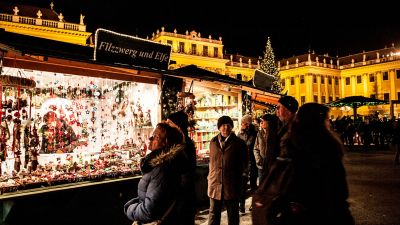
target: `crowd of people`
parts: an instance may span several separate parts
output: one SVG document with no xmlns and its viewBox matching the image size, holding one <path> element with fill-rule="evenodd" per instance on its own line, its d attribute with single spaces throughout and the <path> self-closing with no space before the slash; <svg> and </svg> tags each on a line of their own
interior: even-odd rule
<svg viewBox="0 0 400 225">
<path fill-rule="evenodd" d="M 397 141 L 396 139 L 397 120 L 393 118 L 389 119 L 386 117 L 379 118 L 378 115 L 370 115 L 372 116 L 359 117 L 355 120 L 350 117 L 345 116 L 334 119 L 330 119 L 332 129 L 340 135 L 342 142 L 352 150 L 355 145 L 362 145 L 362 150 L 370 150 L 373 145 L 376 150 L 380 150 L 386 148 Z"/>
<path fill-rule="evenodd" d="M 245 210 L 245 200 L 249 192 L 252 196 L 252 203 L 248 208 L 252 213 L 253 224 L 274 225 L 300 225 L 335 224 L 354 225 L 354 220 L 349 210 L 346 174 L 342 161 L 344 146 L 338 135 L 333 131 L 349 125 L 351 121 L 337 120 L 333 123 L 329 119 L 329 107 L 316 103 L 308 103 L 299 107 L 297 100 L 290 96 L 282 96 L 279 100 L 276 111 L 276 115 L 268 114 L 261 116 L 259 124 L 254 124 L 251 115 L 243 115 L 238 133 L 233 132 L 234 124 L 230 116 L 221 116 L 217 122 L 218 134 L 210 140 L 208 184 L 207 194 L 210 200 L 208 225 L 217 225 L 221 224 L 221 214 L 224 206 L 227 211 L 228 225 L 238 225 L 240 216 Z M 148 148 L 151 152 L 142 159 L 141 168 L 143 175 L 138 185 L 137 197 L 127 202 L 124 207 L 124 211 L 128 218 L 138 224 L 194 224 L 196 211 L 194 187 L 194 173 L 196 165 L 195 145 L 188 135 L 187 116 L 182 110 L 171 115 L 167 121 L 158 124 L 149 140 Z"/>
</svg>

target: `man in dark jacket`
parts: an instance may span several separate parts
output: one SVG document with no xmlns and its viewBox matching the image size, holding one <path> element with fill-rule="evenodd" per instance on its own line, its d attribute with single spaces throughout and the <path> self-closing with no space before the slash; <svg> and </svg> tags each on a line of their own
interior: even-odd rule
<svg viewBox="0 0 400 225">
<path fill-rule="evenodd" d="M 269 150 L 268 153 L 267 160 L 264 161 L 263 169 L 264 173 L 260 180 L 263 180 L 268 174 L 270 168 L 273 163 L 280 154 L 280 144 L 284 136 L 288 131 L 289 125 L 292 121 L 299 107 L 298 102 L 294 97 L 285 95 L 280 98 L 277 105 L 276 113 L 281 123 L 280 127 L 277 134 L 276 144 L 274 148 Z"/>
<path fill-rule="evenodd" d="M 223 116 L 218 119 L 217 128 L 221 132 L 210 141 L 210 156 L 208 182 L 208 195 L 210 198 L 209 218 L 208 225 L 220 225 L 222 206 L 224 202 L 227 209 L 228 221 L 229 225 L 239 225 L 239 199 L 241 195 L 241 187 L 242 175 L 248 163 L 247 147 L 244 141 L 239 138 L 232 132 L 233 122 L 229 116 Z"/>
<path fill-rule="evenodd" d="M 237 135 L 240 139 L 244 140 L 247 146 L 249 163 L 246 171 L 243 175 L 242 180 L 243 178 L 242 187 L 242 192 L 239 204 L 239 209 L 241 213 L 245 213 L 245 200 L 246 198 L 247 184 L 250 179 L 250 186 L 252 193 L 257 187 L 258 170 L 257 168 L 254 153 L 253 151 L 257 135 L 257 131 L 255 127 L 252 123 L 252 117 L 249 115 L 244 115 L 241 121 L 241 128 Z M 251 210 L 251 207 L 248 209 Z"/>
</svg>

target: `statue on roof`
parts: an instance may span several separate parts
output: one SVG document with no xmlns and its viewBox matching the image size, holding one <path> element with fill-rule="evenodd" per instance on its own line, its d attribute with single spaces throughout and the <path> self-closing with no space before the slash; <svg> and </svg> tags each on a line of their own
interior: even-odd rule
<svg viewBox="0 0 400 225">
<path fill-rule="evenodd" d="M 84 25 L 84 20 L 85 16 L 81 14 L 80 15 L 80 25 Z"/>
<path fill-rule="evenodd" d="M 15 16 L 17 16 L 19 11 L 18 7 L 16 5 L 13 10 Z"/>
</svg>

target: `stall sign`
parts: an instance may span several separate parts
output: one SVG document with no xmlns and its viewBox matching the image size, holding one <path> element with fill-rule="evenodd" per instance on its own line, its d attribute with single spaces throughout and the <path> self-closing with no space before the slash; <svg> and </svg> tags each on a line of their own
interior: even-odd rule
<svg viewBox="0 0 400 225">
<path fill-rule="evenodd" d="M 100 62 L 108 63 L 129 65 L 149 68 L 167 70 L 169 64 L 171 52 L 171 46 L 140 38 L 118 33 L 103 29 L 97 29 L 95 33 L 95 39 L 94 60 Z"/>
</svg>

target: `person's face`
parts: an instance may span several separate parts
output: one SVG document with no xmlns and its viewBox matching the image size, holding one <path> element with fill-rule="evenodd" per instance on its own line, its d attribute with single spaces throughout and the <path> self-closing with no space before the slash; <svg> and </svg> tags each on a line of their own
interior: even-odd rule
<svg viewBox="0 0 400 225">
<path fill-rule="evenodd" d="M 249 124 L 245 122 L 241 122 L 241 129 L 244 130 L 248 128 L 249 126 Z"/>
<path fill-rule="evenodd" d="M 153 133 L 149 138 L 149 144 L 148 148 L 151 152 L 152 151 L 162 148 L 166 146 L 166 135 L 165 131 L 158 127 L 156 127 L 156 128 L 153 132 Z"/>
<path fill-rule="evenodd" d="M 219 130 L 221 134 L 221 136 L 226 137 L 227 137 L 231 134 L 232 130 L 232 126 L 229 124 L 224 124 L 220 126 Z"/>
<path fill-rule="evenodd" d="M 260 124 L 261 128 L 266 129 L 268 128 L 268 122 L 262 119 Z"/>
<path fill-rule="evenodd" d="M 276 114 L 281 121 L 285 121 L 284 122 L 289 120 L 289 119 L 292 115 L 292 113 L 285 107 L 280 103 L 278 103 L 277 107 Z"/>
</svg>

